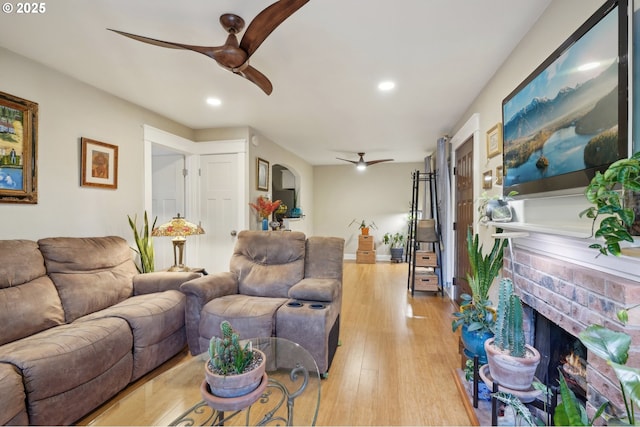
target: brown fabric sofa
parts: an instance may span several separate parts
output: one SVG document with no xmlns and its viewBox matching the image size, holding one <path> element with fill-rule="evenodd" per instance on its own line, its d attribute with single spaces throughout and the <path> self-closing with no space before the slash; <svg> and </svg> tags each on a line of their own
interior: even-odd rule
<svg viewBox="0 0 640 427">
<path fill-rule="evenodd" d="M 98 237 L 94 238 L 45 238 L 37 242 L 28 240 L 0 240 L 0 388 L 0 423 L 7 425 L 67 425 L 76 421 L 106 401 L 131 382 L 159 365 L 183 349 L 186 343 L 184 323 L 185 295 L 178 288 L 183 282 L 200 276 L 194 273 L 160 273 L 138 274 L 127 241 L 118 237 Z"/>
<path fill-rule="evenodd" d="M 243 338 L 267 337 L 274 336 L 285 338 L 297 343 L 309 351 L 315 359 L 321 373 L 327 373 L 338 344 L 339 321 L 342 299 L 342 284 L 344 239 L 333 237 L 307 237 L 302 232 L 270 232 L 245 230 L 239 233 L 230 264 L 230 271 L 212 274 L 184 283 L 180 288 L 187 296 L 186 321 L 188 345 L 193 355 L 206 351 L 211 336 L 220 336 L 219 326 L 222 320 L 228 320 Z"/>
</svg>

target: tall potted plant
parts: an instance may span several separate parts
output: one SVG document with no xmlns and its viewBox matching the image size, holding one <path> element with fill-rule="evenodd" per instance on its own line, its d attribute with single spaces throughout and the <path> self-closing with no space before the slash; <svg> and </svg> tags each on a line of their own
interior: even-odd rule
<svg viewBox="0 0 640 427">
<path fill-rule="evenodd" d="M 611 254 L 617 256 L 621 254 L 620 243 L 625 241 L 634 242 L 633 236 L 640 235 L 640 220 L 635 219 L 640 216 L 640 152 L 636 152 L 631 158 L 619 160 L 610 165 L 604 173 L 597 172 L 585 190 L 585 195 L 588 201 L 594 205 L 579 213 L 580 217 L 584 216 L 593 219 L 593 236 L 604 238 L 604 244 L 596 243 L 589 246 L 606 255 Z M 595 230 L 597 218 L 606 216 Z"/>
<path fill-rule="evenodd" d="M 540 361 L 540 353 L 533 347 L 525 343 L 522 302 L 518 296 L 513 293 L 513 282 L 508 278 L 504 278 L 500 283 L 497 317 L 494 329 L 495 337 L 487 340 L 484 345 L 492 378 L 504 387 L 514 390 L 527 390 L 531 387 L 535 374 L 536 369 Z"/>
<path fill-rule="evenodd" d="M 454 332 L 461 327 L 461 337 L 467 357 L 478 356 L 482 365 L 487 362 L 484 346 L 484 342 L 493 336 L 492 329 L 495 317 L 495 310 L 488 296 L 489 290 L 494 279 L 498 276 L 503 264 L 503 251 L 507 244 L 506 240 L 496 239 L 490 253 L 485 256 L 483 246 L 479 244 L 479 234 L 472 235 L 470 228 L 467 232 L 467 249 L 471 272 L 466 275 L 472 294 L 461 294 L 462 303 L 459 311 L 453 314 L 452 328 Z"/>
<path fill-rule="evenodd" d="M 134 215 L 133 220 L 129 215 L 128 218 L 129 224 L 133 232 L 137 249 L 133 249 L 140 256 L 140 265 L 136 265 L 136 267 L 140 273 L 154 272 L 154 250 L 153 241 L 151 236 L 151 232 L 155 227 L 157 221 L 157 217 L 155 218 L 151 227 L 149 227 L 147 212 L 145 210 L 143 220 L 143 226 L 139 231 L 137 227 L 137 215 Z"/>
</svg>

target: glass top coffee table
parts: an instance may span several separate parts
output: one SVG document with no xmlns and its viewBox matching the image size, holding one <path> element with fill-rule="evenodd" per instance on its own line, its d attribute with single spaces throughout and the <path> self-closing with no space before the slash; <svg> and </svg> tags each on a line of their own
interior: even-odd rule
<svg viewBox="0 0 640 427">
<path fill-rule="evenodd" d="M 261 350 L 265 353 L 267 360 L 268 385 L 257 402 L 244 410 L 222 412 L 211 408 L 204 402 L 200 393 L 200 387 L 204 379 L 204 365 L 209 360 L 206 352 L 159 375 L 141 386 L 114 404 L 94 419 L 88 425 L 190 425 L 311 425 L 315 425 L 320 401 L 320 386 L 321 378 L 315 361 L 309 352 L 297 344 L 282 338 L 259 338 L 251 340 L 253 347 Z"/>
</svg>

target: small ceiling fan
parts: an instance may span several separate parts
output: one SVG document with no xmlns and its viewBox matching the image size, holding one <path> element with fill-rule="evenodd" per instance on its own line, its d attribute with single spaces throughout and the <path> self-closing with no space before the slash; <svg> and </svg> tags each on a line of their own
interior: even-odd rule
<svg viewBox="0 0 640 427">
<path fill-rule="evenodd" d="M 355 161 L 341 158 L 336 158 L 340 160 L 341 160 L 355 164 L 358 170 L 362 170 L 366 169 L 369 165 L 371 165 L 383 162 L 393 161 L 395 159 L 384 159 L 369 161 L 365 161 L 363 157 L 366 154 L 362 152 L 358 153 L 357 153 L 359 157 L 359 161 Z"/>
<path fill-rule="evenodd" d="M 221 15 L 220 20 L 221 25 L 229 34 L 224 45 L 218 46 L 197 46 L 159 40 L 112 29 L 107 29 L 121 35 L 143 42 L 162 47 L 189 50 L 203 54 L 213 59 L 222 67 L 254 83 L 269 96 L 274 88 L 267 77 L 249 64 L 249 59 L 271 32 L 296 11 L 310 0 L 279 0 L 260 12 L 249 25 L 239 44 L 236 35 L 242 31 L 245 25 L 245 21 L 237 15 L 229 13 Z"/>
</svg>

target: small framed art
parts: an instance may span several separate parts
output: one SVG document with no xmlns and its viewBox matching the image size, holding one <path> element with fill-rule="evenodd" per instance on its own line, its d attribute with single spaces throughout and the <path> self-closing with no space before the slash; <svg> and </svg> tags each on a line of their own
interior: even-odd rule
<svg viewBox="0 0 640 427">
<path fill-rule="evenodd" d="M 268 191 L 269 187 L 269 162 L 261 158 L 257 158 L 256 169 L 257 190 L 264 191 Z"/>
<path fill-rule="evenodd" d="M 492 170 L 488 170 L 483 173 L 483 175 L 482 188 L 486 190 L 492 188 L 493 180 L 492 174 Z"/>
<path fill-rule="evenodd" d="M 486 137 L 487 153 L 488 158 L 494 157 L 502 153 L 503 146 L 502 135 L 502 124 L 498 123 L 487 131 Z"/>
<path fill-rule="evenodd" d="M 81 186 L 98 187 L 102 188 L 117 189 L 118 167 L 118 148 L 117 146 L 82 137 L 81 140 L 81 157 L 82 161 L 81 170 Z"/>
</svg>

